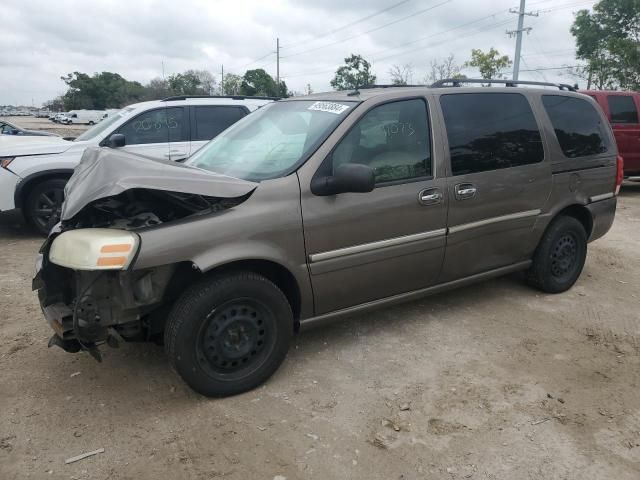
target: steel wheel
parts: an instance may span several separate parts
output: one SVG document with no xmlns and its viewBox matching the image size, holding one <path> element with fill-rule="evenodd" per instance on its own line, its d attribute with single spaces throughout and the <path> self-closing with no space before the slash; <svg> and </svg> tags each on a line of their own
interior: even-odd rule
<svg viewBox="0 0 640 480">
<path fill-rule="evenodd" d="M 272 312 L 264 305 L 254 299 L 240 299 L 227 302 L 210 312 L 199 333 L 197 347 L 197 356 L 199 364 L 205 371 L 216 374 L 226 374 L 233 377 L 243 375 L 243 371 L 251 370 L 267 356 L 273 345 L 273 336 L 274 318 Z"/>
<path fill-rule="evenodd" d="M 578 253 L 576 237 L 569 232 L 558 239 L 551 251 L 551 272 L 554 277 L 561 278 L 571 272 L 575 266 Z"/>
</svg>

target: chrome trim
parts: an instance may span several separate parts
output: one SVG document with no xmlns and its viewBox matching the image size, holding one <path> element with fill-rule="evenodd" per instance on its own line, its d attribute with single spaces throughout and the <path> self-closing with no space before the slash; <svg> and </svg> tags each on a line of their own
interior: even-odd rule
<svg viewBox="0 0 640 480">
<path fill-rule="evenodd" d="M 454 233 L 466 230 L 484 226 L 500 222 L 520 219 L 539 215 L 541 212 L 540 208 L 535 210 L 532 210 L 514 213 L 501 216 L 493 217 L 473 222 L 453 226 L 448 229 L 449 233 Z"/>
<path fill-rule="evenodd" d="M 612 192 L 608 192 L 610 193 L 601 194 L 590 197 L 589 200 L 591 202 L 595 202 L 607 199 L 614 197 L 614 193 Z"/>
<path fill-rule="evenodd" d="M 314 263 L 354 254 L 366 252 L 380 249 L 428 239 L 446 235 L 446 228 L 436 230 L 408 235 L 379 241 L 347 247 L 330 251 L 313 254 L 309 256 L 310 262 Z"/>
</svg>

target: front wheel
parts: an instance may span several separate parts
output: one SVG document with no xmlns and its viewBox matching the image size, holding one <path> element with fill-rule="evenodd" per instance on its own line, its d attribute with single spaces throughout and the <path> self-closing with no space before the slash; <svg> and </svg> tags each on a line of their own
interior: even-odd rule
<svg viewBox="0 0 640 480">
<path fill-rule="evenodd" d="M 54 225 L 59 221 L 64 197 L 64 190 L 67 180 L 60 178 L 54 178 L 45 181 L 35 186 L 26 198 L 24 214 L 28 222 L 41 234 L 46 236 Z"/>
<path fill-rule="evenodd" d="M 255 388 L 268 379 L 278 368 L 286 356 L 293 331 L 293 315 L 287 299 L 279 288 L 263 276 L 250 272 L 243 272 L 206 279 L 192 286 L 178 299 L 168 317 L 165 332 L 165 349 L 173 366 L 186 383 L 194 390 L 206 396 L 221 397 L 238 394 Z"/>
<path fill-rule="evenodd" d="M 581 273 L 585 263 L 587 248 L 587 236 L 584 226 L 575 217 L 561 216 L 552 221 L 534 254 L 533 263 L 528 273 L 528 283 L 537 288 L 547 293 L 560 293 L 566 291 L 574 285 Z"/>
</svg>

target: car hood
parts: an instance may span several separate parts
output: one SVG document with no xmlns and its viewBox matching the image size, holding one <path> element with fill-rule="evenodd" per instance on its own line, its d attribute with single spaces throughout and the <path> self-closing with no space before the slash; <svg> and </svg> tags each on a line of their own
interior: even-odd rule
<svg viewBox="0 0 640 480">
<path fill-rule="evenodd" d="M 23 131 L 23 135 L 36 136 L 58 137 L 60 137 L 60 135 L 55 133 L 39 130 L 34 130 L 24 129 Z"/>
<path fill-rule="evenodd" d="M 67 141 L 60 137 L 45 136 L 15 135 L 0 135 L 0 156 L 23 156 L 61 153 L 65 151 L 69 148 L 74 145 L 73 142 Z"/>
<path fill-rule="evenodd" d="M 114 149 L 93 147 L 86 149 L 79 164 L 76 168 L 65 189 L 65 199 L 61 216 L 62 221 L 70 219 L 82 210 L 86 205 L 98 199 L 115 196 L 129 189 L 148 189 L 223 198 L 232 198 L 247 195 L 257 187 L 256 183 L 210 172 L 171 161 L 159 160 Z"/>
</svg>

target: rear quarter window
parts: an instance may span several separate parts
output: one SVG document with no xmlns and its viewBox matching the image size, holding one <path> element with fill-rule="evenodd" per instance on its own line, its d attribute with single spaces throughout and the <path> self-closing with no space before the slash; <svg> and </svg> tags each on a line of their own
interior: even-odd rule
<svg viewBox="0 0 640 480">
<path fill-rule="evenodd" d="M 569 158 L 574 158 L 601 154 L 609 150 L 609 135 L 600 115 L 592 104 L 583 99 L 574 97 L 558 95 L 542 95 L 542 102 L 549 117 L 563 154 Z"/>
</svg>

